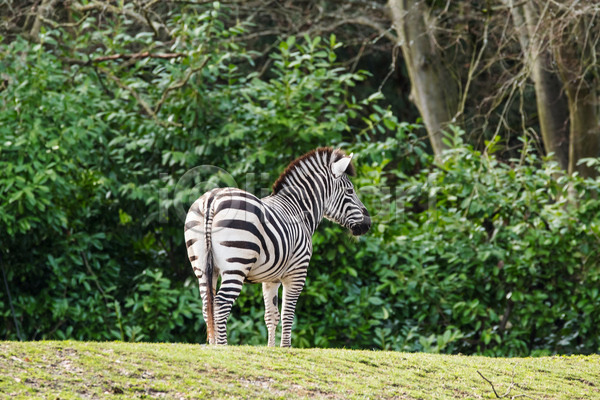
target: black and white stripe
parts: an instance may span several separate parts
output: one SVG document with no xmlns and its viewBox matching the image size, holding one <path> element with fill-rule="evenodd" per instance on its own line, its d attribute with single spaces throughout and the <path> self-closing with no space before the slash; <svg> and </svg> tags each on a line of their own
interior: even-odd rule
<svg viewBox="0 0 600 400">
<path fill-rule="evenodd" d="M 269 346 L 275 346 L 275 331 L 281 317 L 282 323 L 281 346 L 290 346 L 292 325 L 297 300 L 304 285 L 312 249 L 312 236 L 323 217 L 330 219 L 351 230 L 354 235 L 367 233 L 371 223 L 369 214 L 357 196 L 347 174 L 353 174 L 352 155 L 346 156 L 342 151 L 319 147 L 292 162 L 275 183 L 271 195 L 261 199 L 245 191 L 234 188 L 218 188 L 206 193 L 192 204 L 185 220 L 185 236 L 189 259 L 199 283 L 203 304 L 203 315 L 207 325 L 208 342 L 212 344 L 227 344 L 226 323 L 232 307 L 241 290 L 244 282 L 262 283 Z M 284 285 L 281 316 L 278 309 L 278 293 L 280 285 Z M 217 292 L 217 281 L 220 276 L 221 282 Z"/>
</svg>

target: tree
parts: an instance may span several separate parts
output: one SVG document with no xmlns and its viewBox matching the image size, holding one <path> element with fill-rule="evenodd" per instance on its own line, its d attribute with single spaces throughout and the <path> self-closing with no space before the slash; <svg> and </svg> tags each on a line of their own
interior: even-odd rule
<svg viewBox="0 0 600 400">
<path fill-rule="evenodd" d="M 600 67 L 597 62 L 597 51 L 600 50 L 599 44 L 600 30 L 598 16 L 600 5 L 592 3 L 573 1 L 567 1 L 563 3 L 552 2 L 548 8 L 540 18 L 538 23 L 546 28 L 549 39 L 552 44 L 558 70 L 562 80 L 568 101 L 568 111 L 570 126 L 569 155 L 569 173 L 578 172 L 584 176 L 592 176 L 598 171 L 579 161 L 584 158 L 600 156 L 600 117 L 598 97 L 599 77 Z M 536 1 L 532 6 L 541 9 L 544 3 Z"/>
<path fill-rule="evenodd" d="M 549 41 L 538 29 L 539 14 L 535 6 L 530 2 L 521 2 L 516 7 L 513 0 L 503 0 L 510 9 L 514 27 L 518 36 L 523 56 L 523 70 L 530 74 L 535 87 L 535 93 L 540 129 L 544 145 L 547 153 L 554 153 L 556 159 L 562 169 L 569 170 L 569 121 L 567 101 L 558 72 L 555 67 L 554 57 L 548 45 Z"/>
<path fill-rule="evenodd" d="M 596 170 L 579 161 L 585 158 L 600 156 L 600 133 L 597 95 L 598 81 L 598 66 L 595 62 L 600 34 L 597 17 L 600 5 L 569 0 L 564 2 L 532 0 L 516 3 L 511 0 L 504 0 L 483 7 L 480 3 L 467 1 L 457 3 L 415 0 L 389 0 L 389 6 L 412 86 L 411 95 L 423 118 L 434 151 L 437 155 L 444 148 L 440 133 L 449 123 L 461 125 L 470 130 L 483 130 L 478 134 L 489 140 L 489 132 L 485 132 L 493 119 L 496 127 L 493 131 L 496 136 L 502 126 L 521 130 L 521 135 L 529 135 L 535 128 L 529 115 L 534 112 L 545 153 L 552 153 L 561 167 L 571 173 L 577 172 L 585 176 L 595 175 Z M 535 97 L 535 111 L 527 104 L 530 97 Z M 527 79 L 533 80 L 533 94 L 527 87 Z M 510 138 L 504 133 L 503 137 L 509 144 Z M 518 58 L 513 55 L 516 50 L 521 54 Z M 519 107 L 514 106 L 517 95 Z"/>
<path fill-rule="evenodd" d="M 458 123 L 456 117 L 458 109 L 459 95 L 457 84 L 447 69 L 444 58 L 435 37 L 435 20 L 423 0 L 390 0 L 389 4 L 395 29 L 398 34 L 398 44 L 402 50 L 406 67 L 412 84 L 411 93 L 411 99 L 416 105 L 420 112 L 427 130 L 432 147 L 435 154 L 440 154 L 446 147 L 443 141 L 443 132 L 450 123 Z"/>
</svg>

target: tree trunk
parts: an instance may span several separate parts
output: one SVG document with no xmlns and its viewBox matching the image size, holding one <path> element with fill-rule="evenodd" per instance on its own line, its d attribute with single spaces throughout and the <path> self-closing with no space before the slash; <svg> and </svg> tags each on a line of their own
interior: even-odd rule
<svg viewBox="0 0 600 400">
<path fill-rule="evenodd" d="M 539 20 L 539 13 L 529 1 L 523 6 L 525 13 L 526 24 L 529 37 L 533 40 L 528 48 L 530 52 L 532 76 L 534 82 L 539 122 L 546 153 L 554 153 L 555 158 L 564 170 L 568 170 L 569 160 L 569 117 L 567 100 L 562 89 L 563 85 L 557 72 L 553 66 L 553 58 L 546 39 L 536 32 L 536 27 Z"/>
<path fill-rule="evenodd" d="M 597 98 L 593 89 L 588 87 L 578 87 L 578 82 L 569 83 L 566 89 L 569 100 L 570 130 L 569 165 L 569 173 L 579 172 L 579 174 L 585 177 L 592 177 L 597 175 L 596 171 L 593 167 L 589 167 L 584 164 L 578 165 L 578 163 L 581 159 L 591 157 L 600 157 L 600 130 L 597 111 Z"/>
<path fill-rule="evenodd" d="M 446 147 L 442 140 L 442 132 L 448 124 L 453 122 L 458 109 L 458 85 L 444 66 L 443 58 L 435 44 L 434 33 L 434 20 L 428 18 L 428 10 L 424 0 L 389 0 L 389 7 L 391 11 L 394 27 L 398 35 L 398 44 L 401 48 L 411 82 L 411 99 L 416 105 L 422 117 L 435 155 L 439 155 Z"/>
<path fill-rule="evenodd" d="M 39 36 L 42 20 L 49 17 L 53 11 L 54 7 L 55 7 L 58 0 L 43 0 L 41 4 L 38 8 L 36 16 L 32 27 L 29 33 L 30 38 L 35 42 L 39 42 Z"/>
<path fill-rule="evenodd" d="M 557 64 L 563 81 L 569 104 L 570 134 L 569 157 L 569 165 L 568 170 L 570 174 L 576 172 L 585 177 L 592 177 L 597 175 L 596 169 L 583 164 L 577 165 L 582 158 L 591 158 L 600 157 L 600 121 L 598 111 L 598 99 L 596 94 L 597 78 L 586 70 L 585 66 L 593 65 L 595 55 L 591 53 L 590 46 L 593 44 L 583 41 L 574 43 L 570 38 L 586 38 L 586 23 L 585 18 L 581 18 L 575 25 L 572 32 L 563 32 L 563 41 L 556 51 Z"/>
<path fill-rule="evenodd" d="M 553 62 L 552 54 L 548 45 L 547 37 L 536 31 L 539 15 L 531 2 L 521 3 L 515 7 L 514 0 L 502 0 L 510 8 L 514 25 L 519 38 L 524 57 L 524 68 L 530 71 L 534 84 L 540 131 L 546 153 L 553 153 L 555 159 L 564 171 L 568 170 L 569 164 L 569 141 L 568 120 L 569 116 L 567 100 L 562 89 L 562 83 L 557 73 L 552 66 Z"/>
</svg>

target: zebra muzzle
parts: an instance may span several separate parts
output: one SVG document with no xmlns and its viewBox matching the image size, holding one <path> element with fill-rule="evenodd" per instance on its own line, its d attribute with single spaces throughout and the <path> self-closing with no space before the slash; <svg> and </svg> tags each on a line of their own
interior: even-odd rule
<svg viewBox="0 0 600 400">
<path fill-rule="evenodd" d="M 355 225 L 351 226 L 351 231 L 354 236 L 359 236 L 364 234 L 368 232 L 371 226 L 371 219 L 366 209 L 363 209 L 363 220 Z"/>
</svg>

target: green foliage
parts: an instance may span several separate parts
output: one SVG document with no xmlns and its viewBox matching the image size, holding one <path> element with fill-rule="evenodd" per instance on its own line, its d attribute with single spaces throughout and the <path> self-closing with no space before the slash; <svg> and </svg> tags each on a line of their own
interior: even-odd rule
<svg viewBox="0 0 600 400">
<path fill-rule="evenodd" d="M 438 162 L 433 162 L 419 174 L 409 177 L 397 170 L 387 171 L 402 176 L 393 190 L 392 201 L 374 219 L 374 231 L 360 246 L 351 268 L 359 273 L 354 283 L 341 281 L 345 314 L 359 319 L 349 331 L 365 323 L 365 336 L 357 335 L 348 340 L 348 346 L 367 347 L 414 351 L 478 353 L 493 355 L 516 355 L 549 353 L 582 353 L 597 352 L 600 346 L 597 336 L 591 333 L 599 322 L 598 283 L 600 276 L 600 255 L 596 250 L 600 244 L 600 181 L 565 176 L 554 163 L 538 159 L 533 153 L 524 153 L 522 159 L 504 163 L 489 154 L 483 155 L 462 143 L 459 131 L 452 139 L 452 147 Z M 333 264 L 331 270 L 338 271 L 344 268 Z"/>
<path fill-rule="evenodd" d="M 493 141 L 485 155 L 462 143 L 460 132 L 448 137 L 451 149 L 438 161 L 429 156 L 416 126 L 397 121 L 391 111 L 377 106 L 378 94 L 362 100 L 348 96 L 348 87 L 365 78 L 366 72 L 350 73 L 335 61 L 340 44 L 334 39 L 289 37 L 268 55 L 272 63 L 264 72 L 253 71 L 254 54 L 236 39 L 244 26 L 226 26 L 219 17 L 225 11 L 217 4 L 180 6 L 165 23 L 173 40 L 163 43 L 150 32 L 131 33 L 122 14 L 107 25 L 89 18 L 79 26 L 42 31 L 39 44 L 20 38 L 0 47 L 0 104 L 0 235 L 2 266 L 10 292 L 0 291 L 0 338 L 27 339 L 57 339 L 203 342 L 205 334 L 197 285 L 186 257 L 181 218 L 189 204 L 212 184 L 234 184 L 263 196 L 288 161 L 319 145 L 341 146 L 356 153 L 359 175 L 354 181 L 375 222 L 370 234 L 357 240 L 332 223 L 324 222 L 314 237 L 314 253 L 305 290 L 298 301 L 293 346 L 372 348 L 435 352 L 483 353 L 488 355 L 595 352 L 600 349 L 595 329 L 598 325 L 600 264 L 600 181 L 566 176 L 552 163 L 524 151 L 522 159 L 504 162 L 493 157 Z M 260 285 L 247 285 L 236 303 L 228 325 L 230 343 L 264 344 L 266 340 Z M 128 60 L 88 61 L 99 57 L 141 52 L 180 54 L 177 58 L 144 57 Z M 228 173 L 207 175 L 193 167 L 214 164 Z"/>
<path fill-rule="evenodd" d="M 249 84 L 241 90 L 240 96 L 232 99 L 229 122 L 225 126 L 221 139 L 225 145 L 241 149 L 240 169 L 244 172 L 261 172 L 271 166 L 280 166 L 297 156 L 299 149 L 311 149 L 327 143 L 334 144 L 342 141 L 344 132 L 350 131 L 349 121 L 360 107 L 354 99 L 347 99 L 347 87 L 364 78 L 364 73 L 349 73 L 335 65 L 336 56 L 334 51 L 340 46 L 332 35 L 328 43 L 322 43 L 320 36 L 313 39 L 305 37 L 303 42 L 297 42 L 293 36 L 281 42 L 278 51 L 272 54 L 273 65 L 269 72 L 270 79 L 263 79 L 256 73 L 248 75 Z"/>
<path fill-rule="evenodd" d="M 347 73 L 335 63 L 335 36 L 325 43 L 318 38 L 288 39 L 272 54 L 273 66 L 263 77 L 251 71 L 252 55 L 235 39 L 244 26 L 227 26 L 220 20 L 220 7 L 217 3 L 205 6 L 183 6 L 166 21 L 173 42 L 157 42 L 151 32 L 131 33 L 125 14 L 115 17 L 111 24 L 103 24 L 90 17 L 78 26 L 41 31 L 38 44 L 21 38 L 0 47 L 0 75 L 4 79 L 0 97 L 0 169 L 2 265 L 10 291 L 0 293 L 1 337 L 18 338 L 36 339 L 69 338 L 101 340 L 198 341 L 204 334 L 198 293 L 184 250 L 181 215 L 190 200 L 179 180 L 188 170 L 199 165 L 219 165 L 254 192 L 271 183 L 288 161 L 316 146 L 337 144 L 350 134 L 349 120 L 361 106 L 346 96 L 346 87 L 363 78 L 363 73 Z M 176 58 L 144 57 L 128 62 L 91 60 L 113 55 L 145 52 L 182 55 Z M 272 175 L 251 180 L 249 172 L 267 172 Z M 201 195 L 204 188 L 193 183 L 193 196 Z M 241 340 L 245 340 L 248 322 L 240 327 Z M 262 313 L 261 300 L 252 314 Z"/>
<path fill-rule="evenodd" d="M 6 87 L 0 93 L 0 167 L 4 171 L 0 179 L 2 201 L 0 208 L 2 258 L 22 338 L 54 338 L 146 340 L 195 340 L 201 323 L 197 322 L 199 300 L 188 277 L 182 231 L 177 219 L 161 221 L 161 195 L 174 186 L 173 182 L 188 169 L 201 161 L 199 147 L 211 144 L 205 139 L 224 116 L 214 111 L 223 92 L 217 79 L 227 60 L 246 57 L 230 40 L 239 27 L 225 28 L 216 17 L 215 10 L 193 10 L 198 12 L 175 14 L 171 21 L 175 43 L 169 50 L 183 54 L 179 61 L 147 57 L 128 65 L 87 64 L 88 59 L 161 47 L 147 31 L 131 36 L 124 21 L 95 26 L 93 17 L 73 30 L 42 31 L 39 43 L 30 43 L 21 38 L 1 48 L 0 76 L 6 77 Z M 0 296 L 3 323 L 0 330 L 2 337 L 17 338 L 7 292 Z"/>
</svg>

